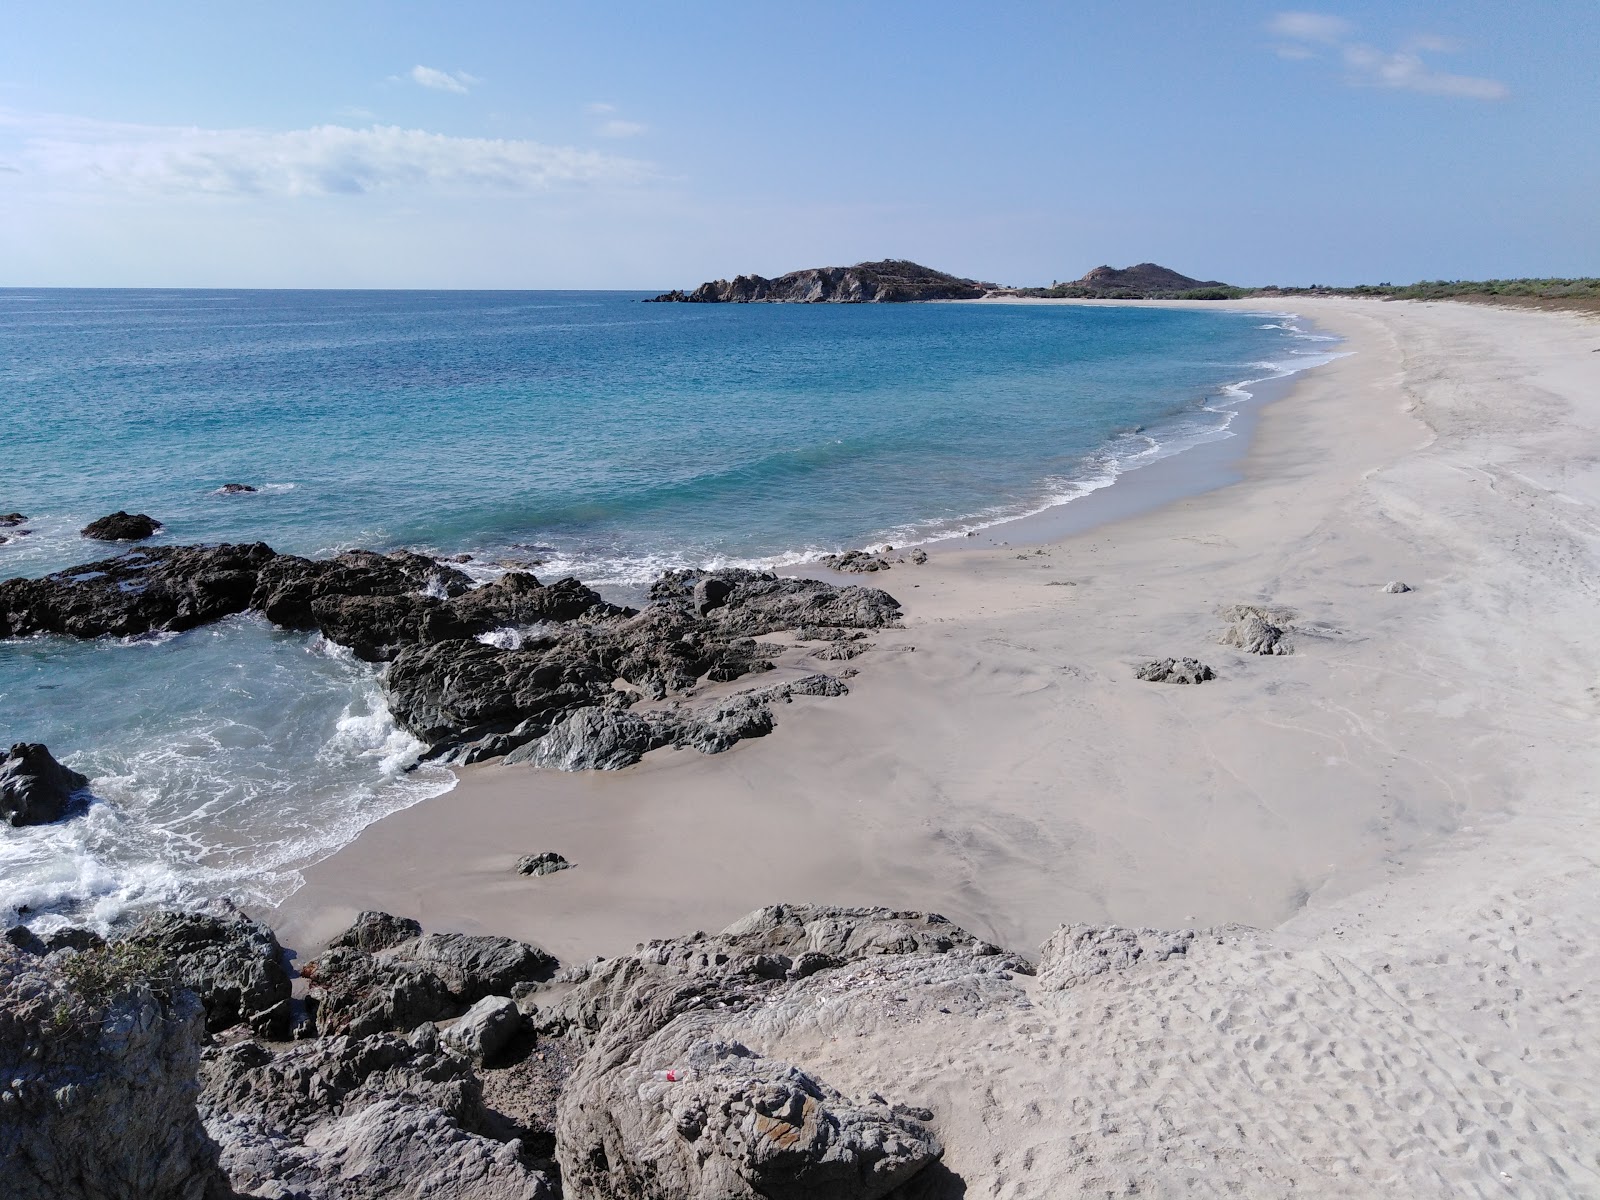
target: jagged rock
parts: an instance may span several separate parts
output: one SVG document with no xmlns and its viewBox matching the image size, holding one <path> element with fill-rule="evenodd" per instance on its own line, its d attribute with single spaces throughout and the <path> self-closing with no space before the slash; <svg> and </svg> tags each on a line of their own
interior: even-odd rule
<svg viewBox="0 0 1600 1200">
<path fill-rule="evenodd" d="M 247 484 L 234 482 L 222 485 L 217 491 L 224 495 L 241 495 L 258 493 L 258 489 L 254 486 Z"/>
<path fill-rule="evenodd" d="M 715 577 L 704 577 L 695 583 L 692 591 L 694 610 L 697 615 L 704 616 L 712 610 L 725 604 L 733 589 L 732 584 L 723 579 Z"/>
<path fill-rule="evenodd" d="M 891 565 L 886 559 L 866 551 L 852 550 L 838 555 L 825 555 L 818 560 L 821 564 L 834 571 L 842 573 L 864 573 L 890 570 Z"/>
<path fill-rule="evenodd" d="M 658 727 L 647 720 L 626 710 L 613 708 L 587 707 L 577 709 L 556 722 L 544 736 L 506 756 L 507 765 L 527 761 L 536 766 L 564 770 L 615 770 L 637 763 L 648 750 L 663 744 Z"/>
<path fill-rule="evenodd" d="M 236 911 L 223 916 L 201 913 L 165 912 L 146 917 L 127 936 L 128 942 L 153 948 L 173 965 L 180 983 L 199 995 L 205 1009 L 207 1031 L 218 1032 L 244 1023 L 258 1036 L 279 1039 L 289 1036 L 291 984 L 276 937 L 269 928 Z"/>
<path fill-rule="evenodd" d="M 981 298 L 990 286 L 940 272 L 906 260 L 884 260 L 847 267 L 824 267 L 797 271 L 772 279 L 751 275 L 704 283 L 690 294 L 678 289 L 652 298 L 654 302 L 726 303 L 773 302 L 808 303 L 868 303 Z"/>
<path fill-rule="evenodd" d="M 1160 962 L 1187 954 L 1196 937 L 1195 930 L 1170 931 L 1075 924 L 1059 928 L 1041 948 L 1037 975 L 1042 986 L 1052 990 L 1066 990 L 1100 974 L 1126 970 L 1142 962 Z"/>
<path fill-rule="evenodd" d="M 1180 684 L 1195 684 L 1215 679 L 1215 674 L 1209 666 L 1191 658 L 1167 659 L 1148 661 L 1136 670 L 1136 677 L 1144 681 Z"/>
<path fill-rule="evenodd" d="M 522 1026 L 522 1015 L 514 1000 L 505 996 L 488 996 L 478 1001 L 441 1036 L 451 1045 L 458 1048 L 471 1059 L 479 1061 L 495 1057 L 515 1036 Z"/>
<path fill-rule="evenodd" d="M 712 572 L 693 570 L 667 571 L 652 585 L 650 597 L 653 602 L 689 606 L 696 584 L 712 577 L 730 586 L 723 604 L 705 616 L 712 629 L 723 635 L 752 636 L 801 627 L 882 628 L 896 624 L 900 618 L 900 603 L 879 589 L 856 586 L 839 588 L 819 580 L 786 577 L 744 569 L 729 569 Z"/>
<path fill-rule="evenodd" d="M 105 994 L 89 995 L 68 983 L 56 958 L 40 959 L 0 942 L 0 1191 L 10 1200 L 68 1200 L 75 1197 L 138 1197 L 142 1200 L 198 1200 L 218 1183 L 216 1148 L 206 1136 L 195 1107 L 196 1075 L 202 1036 L 202 1007 L 192 992 L 164 995 L 136 977 L 105 977 Z"/>
<path fill-rule="evenodd" d="M 575 866 L 558 853 L 546 852 L 541 854 L 525 856 L 519 859 L 515 865 L 517 873 L 525 875 L 545 875 L 564 870 L 570 869 Z"/>
<path fill-rule="evenodd" d="M 1401 594 L 1409 592 L 1413 590 L 1411 586 L 1401 581 L 1391 581 L 1382 589 L 1385 593 L 1394 594 Z"/>
<path fill-rule="evenodd" d="M 367 910 L 360 913 L 354 923 L 330 942 L 330 948 L 350 948 L 372 953 L 391 948 L 422 936 L 422 928 L 419 922 L 409 918 L 401 918 L 379 911 Z"/>
<path fill-rule="evenodd" d="M 1293 652 L 1286 625 L 1292 614 L 1281 610 L 1241 605 L 1223 609 L 1222 616 L 1231 623 L 1220 640 L 1222 644 L 1236 647 L 1247 653 L 1263 655 L 1285 655 Z"/>
<path fill-rule="evenodd" d="M 16 743 L 6 752 L 0 754 L 0 817 L 14 827 L 54 822 L 66 816 L 90 784 L 85 776 L 57 762 L 44 744 Z"/>
<path fill-rule="evenodd" d="M 321 633 L 331 641 L 349 648 L 361 659 L 371 662 L 387 661 L 405 645 L 427 644 L 472 636 L 474 629 L 459 619 L 448 603 L 428 596 L 414 594 L 361 596 L 337 595 L 318 596 L 311 603 L 312 617 Z"/>
<path fill-rule="evenodd" d="M 112 514 L 95 520 L 81 530 L 81 537 L 104 541 L 134 541 L 149 538 L 162 528 L 162 523 L 144 514 L 131 514 L 120 510 Z"/>
<path fill-rule="evenodd" d="M 6 514 L 0 514 L 0 527 L 14 527 L 24 524 L 28 519 L 26 516 L 18 512 L 13 512 Z"/>
<path fill-rule="evenodd" d="M 775 1003 L 813 977 L 856 963 L 899 956 L 954 956 L 965 968 L 977 963 L 1029 972 L 1026 963 L 981 942 L 937 915 L 879 909 L 780 905 L 758 910 L 718 934 L 651 942 L 632 954 L 563 973 L 559 991 L 547 1001 L 536 991 L 532 1018 L 543 1032 L 577 1038 L 586 1051 L 567 1082 L 558 1106 L 557 1147 L 567 1194 L 574 1197 L 656 1197 L 883 1196 L 939 1157 L 939 1143 L 918 1121 L 883 1104 L 855 1104 L 796 1065 L 765 1059 L 720 1036 L 717 1028 L 732 1015 Z"/>
<path fill-rule="evenodd" d="M 46 633 L 88 638 L 105 635 L 130 636 L 156 631 L 184 631 L 246 609 L 259 572 L 276 554 L 261 542 L 249 545 L 150 547 L 130 551 L 118 557 L 77 566 L 39 579 L 15 578 L 0 582 L 0 636 L 23 636 Z"/>
<path fill-rule="evenodd" d="M 363 1200 L 396 1197 L 430 1200 L 541 1200 L 557 1195 L 552 1177 L 530 1165 L 520 1142 L 496 1140 L 497 1123 L 482 1101 L 482 1086 L 465 1058 L 443 1047 L 434 1026 L 424 1025 L 410 1039 L 384 1033 L 364 1038 L 324 1038 L 274 1051 L 251 1041 L 206 1053 L 201 1106 L 208 1131 L 221 1148 L 221 1162 L 236 1192 L 261 1196 L 301 1196 L 319 1200 Z"/>
<path fill-rule="evenodd" d="M 403 596 L 431 592 L 444 599 L 469 591 L 471 580 L 463 573 L 424 556 L 403 551 L 385 555 L 363 550 L 352 550 L 329 559 L 313 560 L 291 555 L 278 555 L 261 569 L 250 604 L 276 624 L 293 629 L 311 629 L 317 626 L 313 603 L 323 597 Z"/>
<path fill-rule="evenodd" d="M 928 554 L 920 548 L 915 548 L 909 553 L 909 558 L 912 563 L 916 565 L 920 565 L 925 564 L 928 560 Z"/>
<path fill-rule="evenodd" d="M 359 1036 L 389 1030 L 409 1030 L 427 1022 L 457 1017 L 484 996 L 509 994 L 515 985 L 547 979 L 556 967 L 556 960 L 536 947 L 508 938 L 433 932 L 394 940 L 406 927 L 384 913 L 366 913 L 318 959 L 303 966 L 301 974 L 311 981 L 319 1033 Z"/>
</svg>

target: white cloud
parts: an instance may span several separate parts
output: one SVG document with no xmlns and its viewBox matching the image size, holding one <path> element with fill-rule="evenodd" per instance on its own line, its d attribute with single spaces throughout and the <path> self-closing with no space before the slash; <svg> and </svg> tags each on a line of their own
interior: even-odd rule
<svg viewBox="0 0 1600 1200">
<path fill-rule="evenodd" d="M 0 111 L 0 142 L 9 130 L 20 140 L 8 160 L 39 182 L 77 192 L 286 197 L 380 193 L 532 193 L 560 187 L 637 182 L 654 174 L 647 164 L 618 156 L 525 140 L 457 137 L 386 125 L 360 129 L 331 125 L 281 132 L 143 126 Z"/>
<path fill-rule="evenodd" d="M 1421 35 L 1410 40 L 1401 50 L 1387 51 L 1349 38 L 1354 28 L 1340 17 L 1310 12 L 1285 12 L 1277 14 L 1267 25 L 1268 32 L 1287 40 L 1273 48 L 1280 57 L 1291 60 L 1319 59 L 1326 51 L 1344 66 L 1348 85 L 1376 87 L 1471 99 L 1498 100 L 1510 95 L 1506 85 L 1496 80 L 1450 73 L 1432 68 L 1421 58 L 1421 52 L 1450 53 L 1459 48 L 1453 40 L 1435 35 Z"/>
<path fill-rule="evenodd" d="M 591 102 L 586 107 L 586 111 L 593 115 L 604 115 L 613 113 L 617 111 L 617 106 L 613 104 L 602 102 Z"/>
<path fill-rule="evenodd" d="M 601 124 L 598 131 L 602 136 L 613 138 L 624 138 L 637 136 L 647 131 L 647 126 L 641 123 L 618 119 L 612 119 Z"/>
<path fill-rule="evenodd" d="M 468 93 L 469 85 L 480 81 L 473 76 L 464 72 L 451 73 L 419 64 L 413 67 L 409 74 L 412 81 L 426 88 L 462 94 Z"/>
</svg>

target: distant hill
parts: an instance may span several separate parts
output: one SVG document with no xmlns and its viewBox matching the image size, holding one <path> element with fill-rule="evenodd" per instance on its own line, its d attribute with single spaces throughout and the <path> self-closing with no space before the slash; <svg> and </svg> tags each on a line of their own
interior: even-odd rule
<svg viewBox="0 0 1600 1200">
<path fill-rule="evenodd" d="M 1147 262 L 1123 269 L 1101 266 L 1092 269 L 1078 280 L 1055 284 L 1049 288 L 1007 289 L 1007 294 L 1059 298 L 1124 299 L 1221 298 L 1240 291 L 1220 281 L 1198 280 L 1157 264 Z"/>
<path fill-rule="evenodd" d="M 846 267 L 825 267 L 794 271 L 771 280 L 754 274 L 707 282 L 690 292 L 675 290 L 652 298 L 652 302 L 717 303 L 877 303 L 980 298 L 995 286 L 951 275 L 905 260 L 889 259 Z"/>
</svg>

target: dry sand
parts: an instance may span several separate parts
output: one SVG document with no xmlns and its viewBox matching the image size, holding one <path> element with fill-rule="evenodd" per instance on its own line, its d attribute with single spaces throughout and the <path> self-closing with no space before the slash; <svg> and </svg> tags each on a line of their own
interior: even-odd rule
<svg viewBox="0 0 1600 1200">
<path fill-rule="evenodd" d="M 468 770 L 456 791 L 383 821 L 317 868 L 274 918 L 286 943 L 312 949 L 362 908 L 379 907 L 446 928 L 522 935 L 569 959 L 625 951 L 641 939 L 721 926 L 759 904 L 787 900 L 933 909 L 1001 945 L 1032 950 L 1064 921 L 1176 927 L 1240 923 L 1270 932 L 1055 993 L 1030 983 L 975 1023 L 912 1006 L 771 1026 L 764 1052 L 795 1057 L 844 1090 L 879 1088 L 931 1106 L 967 1195 L 1600 1195 L 1600 927 L 1593 806 L 1600 685 L 1600 325 L 1579 317 L 1458 305 L 1297 299 L 1293 308 L 1347 338 L 1353 355 L 1310 373 L 1262 413 L 1236 484 L 1050 542 L 956 549 L 873 580 L 906 602 L 906 629 L 878 636 L 846 698 L 801 700 L 780 712 L 776 734 L 715 758 L 665 751 L 620 774 L 561 775 L 492 765 Z M 1268 604 L 1293 610 L 1293 655 L 1261 658 L 1219 645 L 1221 605 Z M 1145 658 L 1189 655 L 1213 665 L 1220 678 L 1197 688 L 1140 683 L 1132 671 Z M 558 849 L 579 869 L 529 880 L 509 870 L 518 854 Z"/>
</svg>

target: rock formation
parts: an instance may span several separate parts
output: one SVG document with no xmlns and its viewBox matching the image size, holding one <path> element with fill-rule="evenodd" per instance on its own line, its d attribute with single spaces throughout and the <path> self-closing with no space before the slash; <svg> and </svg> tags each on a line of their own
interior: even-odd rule
<svg viewBox="0 0 1600 1200">
<path fill-rule="evenodd" d="M 0 755 L 0 817 L 13 827 L 53 822 L 67 815 L 77 798 L 88 789 L 89 781 L 85 776 L 57 762 L 44 744 L 18 743 Z"/>
<path fill-rule="evenodd" d="M 702 284 L 692 292 L 672 291 L 653 298 L 653 302 L 726 303 L 775 302 L 804 303 L 870 303 L 981 298 L 991 286 L 956 277 L 902 259 L 860 263 L 851 267 L 825 267 L 797 271 L 772 279 L 754 275 L 741 275 L 731 281 L 717 280 Z"/>
<path fill-rule="evenodd" d="M 1409 585 L 1401 581 L 1391 581 L 1382 589 L 1385 593 L 1394 594 L 1401 594 L 1410 592 L 1414 589 Z"/>
<path fill-rule="evenodd" d="M 152 547 L 37 578 L 0 582 L 0 637 L 48 633 L 84 637 L 182 631 L 251 608 L 286 629 L 314 629 L 368 661 L 391 663 L 384 682 L 395 718 L 429 746 L 429 755 L 467 762 L 505 754 L 547 736 L 564 719 L 576 723 L 538 751 L 543 761 L 558 766 L 626 765 L 650 747 L 668 744 L 726 748 L 734 724 L 750 737 L 771 729 L 770 712 L 712 712 L 703 718 L 651 716 L 646 727 L 622 712 L 641 699 L 659 701 L 705 682 L 723 683 L 770 670 L 781 647 L 755 641 L 759 634 L 799 628 L 840 629 L 880 628 L 898 622 L 899 603 L 882 591 L 744 570 L 666 572 L 655 582 L 643 612 L 614 606 L 573 578 L 546 584 L 519 570 L 478 588 L 458 569 L 417 554 L 352 551 L 321 561 L 280 554 L 259 542 L 251 545 Z M 789 698 L 791 691 L 739 703 L 746 710 Z M 503 645 L 479 639 L 497 629 L 516 633 Z M 842 695 L 842 686 L 810 684 L 812 695 Z"/>
<path fill-rule="evenodd" d="M 86 538 L 105 541 L 135 541 L 149 538 L 162 528 L 162 523 L 144 514 L 131 514 L 120 510 L 112 514 L 95 520 L 81 530 L 81 535 Z"/>
<path fill-rule="evenodd" d="M 1192 658 L 1175 659 L 1168 658 L 1161 660 L 1153 660 L 1145 663 L 1136 670 L 1136 677 L 1144 681 L 1180 684 L 1196 684 L 1216 678 L 1212 668 Z"/>
<path fill-rule="evenodd" d="M 1287 610 L 1245 605 L 1224 608 L 1220 614 L 1231 623 L 1220 639 L 1222 644 L 1238 648 L 1247 653 L 1263 655 L 1286 655 L 1292 652 L 1293 645 L 1289 638 L 1287 625 L 1293 614 Z"/>
<path fill-rule="evenodd" d="M 1011 294 L 1060 298 L 1126 299 L 1178 298 L 1194 292 L 1228 293 L 1236 290 L 1219 281 L 1201 281 L 1148 261 L 1122 270 L 1103 265 L 1091 270 L 1078 280 L 1055 284 L 1048 288 L 1007 289 Z M 1198 298 L 1222 298 L 1214 295 Z"/>
<path fill-rule="evenodd" d="M 271 930 L 236 911 L 222 916 L 204 913 L 162 912 L 142 920 L 126 938 L 129 944 L 149 948 L 171 966 L 179 984 L 199 995 L 205 1012 L 205 1028 L 214 1033 L 243 1024 L 258 1036 L 281 1039 L 290 1035 L 291 982 L 283 961 L 283 952 Z"/>
<path fill-rule="evenodd" d="M 863 573 L 887 570 L 891 569 L 891 564 L 881 556 L 866 551 L 853 550 L 835 555 L 825 555 L 818 560 L 821 564 L 834 571 L 844 573 Z"/>
<path fill-rule="evenodd" d="M 252 485 L 235 482 L 229 482 L 217 489 L 219 494 L 228 495 L 236 495 L 255 494 L 259 489 Z"/>
<path fill-rule="evenodd" d="M 517 873 L 525 875 L 545 875 L 569 869 L 576 865 L 567 860 L 560 853 L 546 852 L 540 854 L 524 856 L 517 861 L 514 868 Z"/>
</svg>

